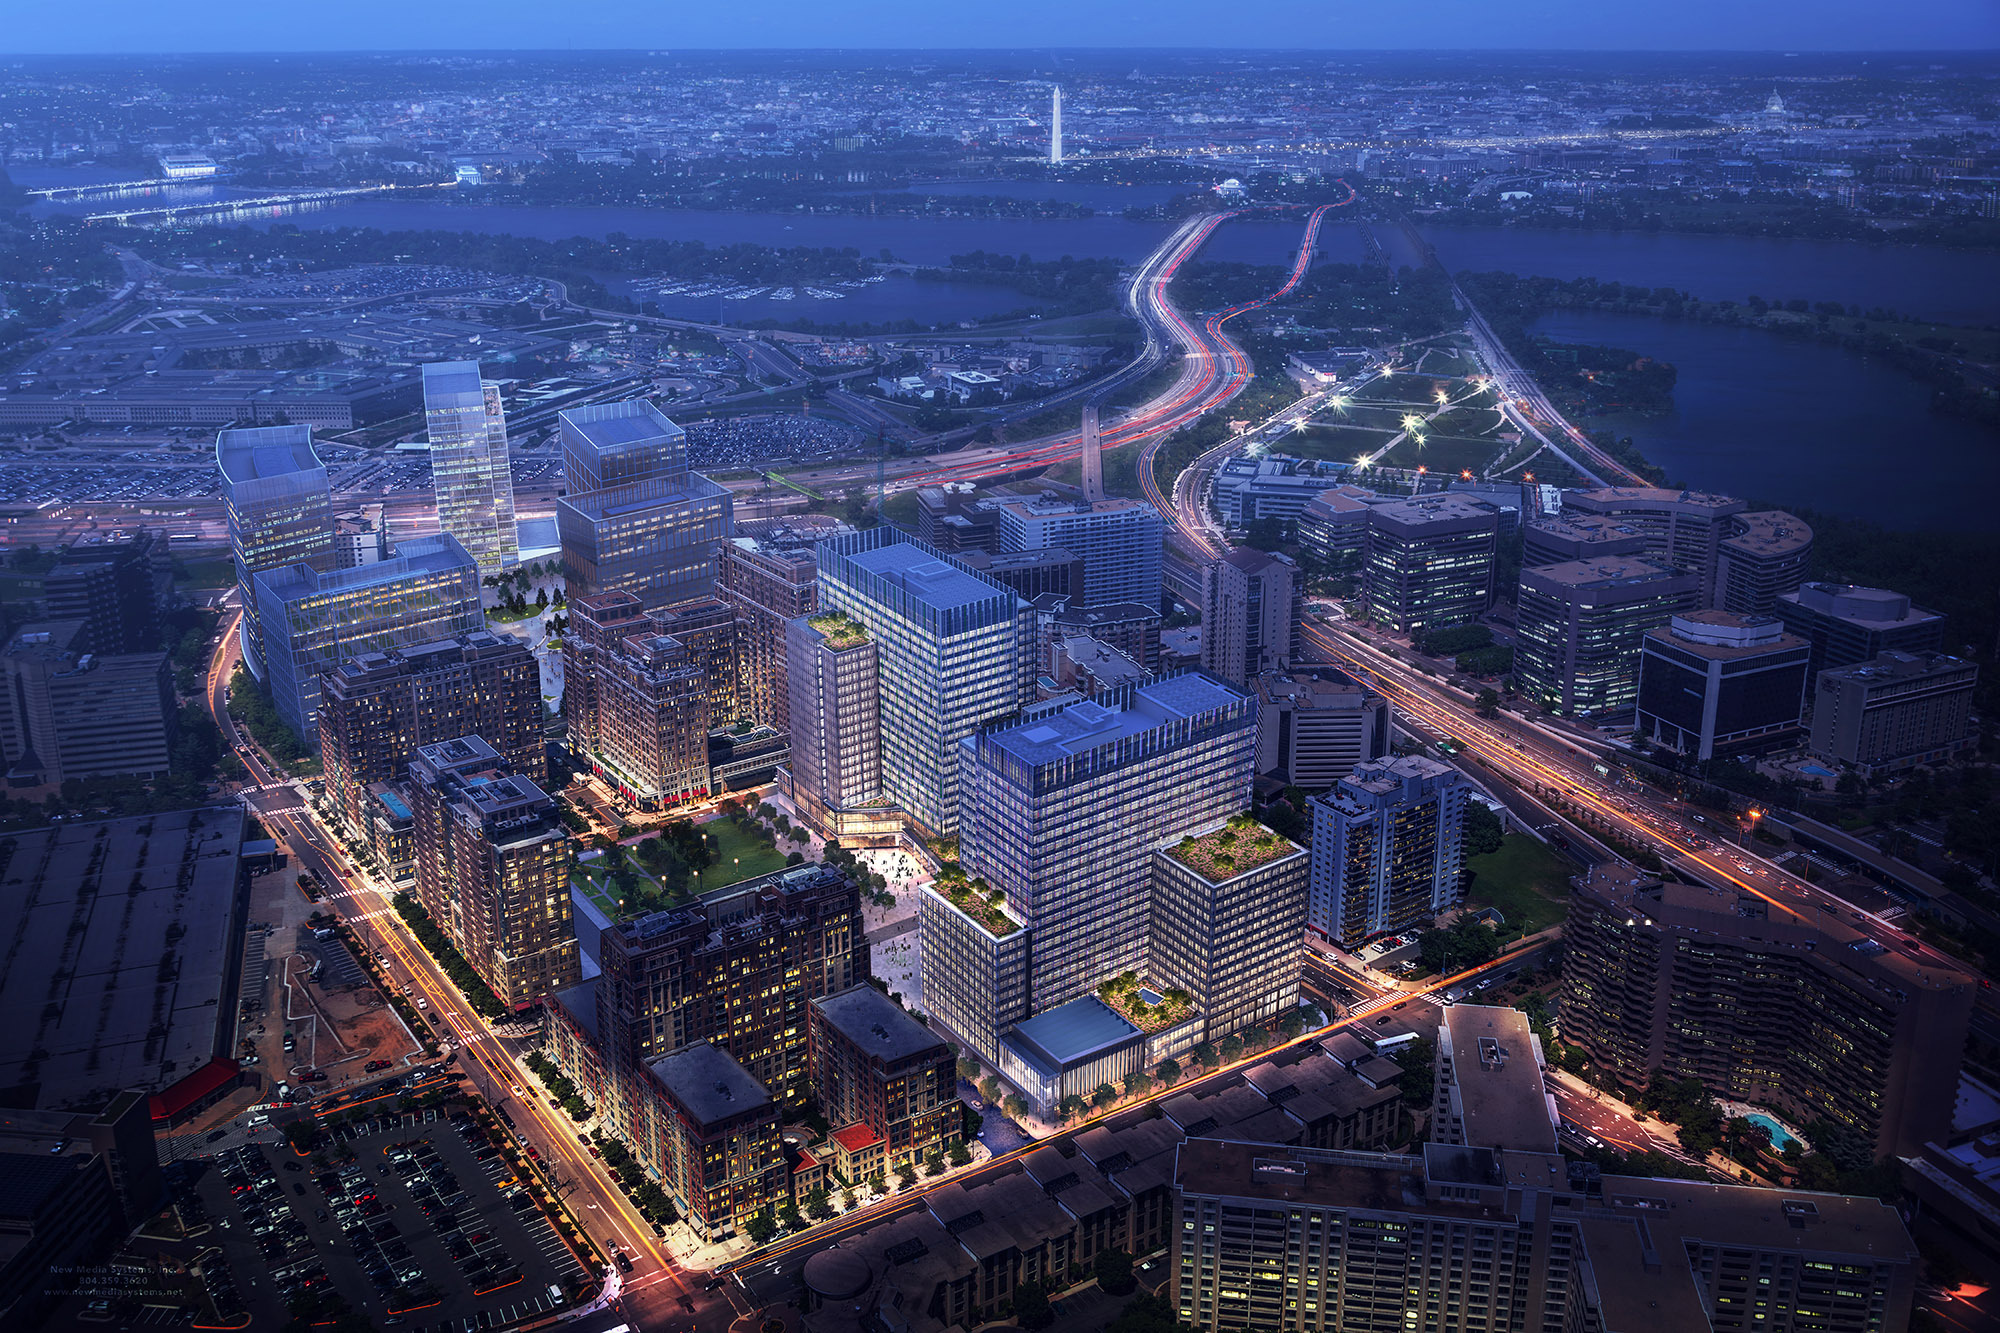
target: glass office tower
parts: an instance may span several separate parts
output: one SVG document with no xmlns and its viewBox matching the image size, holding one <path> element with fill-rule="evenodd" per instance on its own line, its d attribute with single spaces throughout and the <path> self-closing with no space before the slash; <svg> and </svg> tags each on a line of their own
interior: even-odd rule
<svg viewBox="0 0 2000 1333">
<path fill-rule="evenodd" d="M 343 659 L 390 648 L 427 643 L 485 629 L 477 568 L 463 546 L 448 533 L 403 541 L 394 558 L 346 570 L 323 572 L 301 563 L 255 575 L 258 615 L 265 643 L 271 693 L 276 712 L 310 746 L 316 746 L 322 672 L 332 671 Z"/>
<path fill-rule="evenodd" d="M 983 724 L 1015 712 L 1031 696 L 1033 612 L 1013 592 L 941 557 L 935 549 L 889 527 L 836 536 L 818 544 L 822 610 L 843 612 L 861 624 L 876 645 L 880 690 L 881 768 L 884 791 L 900 803 L 919 832 L 934 836 L 954 833 L 958 822 L 958 741 Z"/>
<path fill-rule="evenodd" d="M 217 437 L 217 462 L 223 478 L 229 534 L 243 614 L 240 629 L 246 667 L 261 680 L 265 674 L 265 656 L 257 623 L 256 574 L 297 564 L 330 572 L 338 564 L 328 471 L 315 454 L 308 425 L 222 430 Z"/>
<path fill-rule="evenodd" d="M 1241 691 L 1203 672 L 1186 672 L 1070 704 L 1060 710 L 983 728 L 959 744 L 961 775 L 960 859 L 966 872 L 1003 893 L 1007 913 L 1029 930 L 1026 985 L 976 995 L 974 982 L 930 961 L 931 935 L 926 935 L 925 1003 L 976 1045 L 991 1023 L 999 1028 L 1091 993 L 1097 984 L 1128 969 L 1145 971 L 1148 954 L 1151 852 L 1157 846 L 1241 812 L 1251 801 L 1256 737 L 1256 702 Z M 1011 993 L 1021 1010 L 1001 1013 Z"/>
<path fill-rule="evenodd" d="M 432 362 L 423 369 L 423 390 L 434 490 L 440 529 L 456 537 L 473 557 L 482 575 L 494 574 L 519 562 L 519 553 L 505 419 L 496 385 L 481 381 L 477 362 Z"/>
<path fill-rule="evenodd" d="M 559 416 L 567 495 L 557 501 L 557 518 L 569 597 L 625 592 L 637 596 L 648 613 L 715 593 L 721 546 L 733 523 L 729 491 L 687 467 L 684 432 L 648 401 L 642 399 L 565 410 Z"/>
</svg>

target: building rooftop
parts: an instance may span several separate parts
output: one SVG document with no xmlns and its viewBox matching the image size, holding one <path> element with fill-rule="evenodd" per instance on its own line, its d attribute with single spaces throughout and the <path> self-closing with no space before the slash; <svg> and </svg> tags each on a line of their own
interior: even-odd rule
<svg viewBox="0 0 2000 1333">
<path fill-rule="evenodd" d="M 1449 526 L 1457 531 L 1487 526 L 1498 527 L 1499 511 L 1486 502 L 1459 494 L 1441 492 L 1370 505 L 1369 523 L 1408 530 Z"/>
<path fill-rule="evenodd" d="M 819 634 L 828 647 L 839 650 L 860 646 L 869 639 L 866 627 L 843 612 L 831 611 L 806 617 L 807 624 Z"/>
<path fill-rule="evenodd" d="M 638 513 L 665 505 L 690 501 L 712 501 L 729 496 L 728 489 L 700 473 L 676 471 L 649 475 L 642 478 L 614 483 L 601 490 L 574 493 L 560 497 L 557 503 L 591 520 L 602 520 Z"/>
<path fill-rule="evenodd" d="M 645 398 L 566 409 L 557 414 L 576 438 L 595 451 L 600 458 L 653 447 L 664 442 L 677 442 L 684 439 L 685 431 Z"/>
<path fill-rule="evenodd" d="M 1746 512 L 1738 516 L 1733 524 L 1734 531 L 1720 543 L 1724 548 L 1737 550 L 1763 557 L 1770 557 L 1800 552 L 1811 548 L 1814 534 L 1810 524 L 1782 510 Z"/>
<path fill-rule="evenodd" d="M 1644 537 L 1639 529 L 1612 516 L 1580 512 L 1572 514 L 1545 512 L 1530 519 L 1526 525 L 1528 531 L 1590 541 L 1615 540 L 1627 537 Z"/>
<path fill-rule="evenodd" d="M 1025 723 L 1002 723 L 987 729 L 977 739 L 981 745 L 995 747 L 1030 765 L 1048 764 L 1109 745 L 1216 710 L 1245 703 L 1249 697 L 1228 684 L 1198 671 L 1184 671 L 1071 704 Z"/>
<path fill-rule="evenodd" d="M 1268 673 L 1257 677 L 1254 683 L 1260 702 L 1268 704 L 1282 702 L 1299 709 L 1353 712 L 1361 708 L 1373 692 L 1330 666 L 1309 672 L 1297 669 L 1285 674 Z"/>
<path fill-rule="evenodd" d="M 1420 1210 L 1426 1207 L 1423 1159 L 1415 1156 L 1370 1153 L 1301 1151 L 1278 1145 L 1191 1137 L 1179 1148 L 1175 1182 L 1190 1193 L 1223 1195 L 1281 1204 L 1334 1202 L 1357 1209 Z"/>
<path fill-rule="evenodd" d="M 1504 1007 L 1458 1004 L 1444 1010 L 1443 1027 L 1449 1035 L 1451 1074 L 1464 1120 L 1464 1137 L 1468 1143 L 1493 1149 L 1551 1153 L 1556 1152 L 1555 1121 L 1544 1085 L 1544 1071 L 1537 1042 L 1523 1011 Z"/>
<path fill-rule="evenodd" d="M 998 596 L 1011 595 L 1006 589 L 916 545 L 903 541 L 853 553 L 853 563 L 884 578 L 918 601 L 935 610 L 942 611 L 983 602 Z"/>
<path fill-rule="evenodd" d="M 0 1039 L 0 1103 L 23 1107 L 60 1108 L 101 1105 L 120 1090 L 159 1091 L 227 1052 L 233 1015 L 224 1012 L 233 991 L 242 947 L 235 919 L 244 811 L 232 805 L 9 833 L 0 916 L 0 1009 L 16 1016 Z"/>
<path fill-rule="evenodd" d="M 1248 816 L 1240 816 L 1214 828 L 1189 836 L 1161 849 L 1163 853 L 1214 884 L 1243 875 L 1286 857 L 1305 854 L 1303 849 Z"/>
<path fill-rule="evenodd" d="M 1712 518 L 1741 512 L 1748 507 L 1744 500 L 1718 494 L 1660 487 L 1605 487 L 1589 490 L 1565 493 L 1564 505 L 1574 503 L 1593 513 L 1592 506 L 1602 506 L 1608 510 L 1655 508 L 1684 508 L 1707 511 Z"/>
<path fill-rule="evenodd" d="M 708 1125 L 774 1106 L 766 1087 L 724 1050 L 703 1041 L 652 1061 L 649 1067 L 654 1077 L 699 1124 Z"/>
<path fill-rule="evenodd" d="M 1016 1049 L 1029 1056 L 1050 1075 L 1099 1052 L 1138 1038 L 1141 1031 L 1094 996 L 1085 996 L 1036 1015 L 1016 1026 L 1007 1039 Z"/>
<path fill-rule="evenodd" d="M 442 405 L 457 406 L 484 405 L 484 391 L 477 361 L 445 361 L 425 363 L 422 373 L 423 390 L 427 405 L 435 400 Z M 456 398 L 463 401 L 455 404 L 443 404 L 445 398 Z"/>
<path fill-rule="evenodd" d="M 1593 894 L 1633 915 L 1643 916 L 1666 928 L 1729 940 L 1755 941 L 1764 950 L 1841 968 L 1880 990 L 1950 990 L 1973 984 L 1976 979 L 1961 964 L 1901 930 L 1808 891 L 1787 894 L 1774 903 L 1733 890 L 1663 880 L 1631 867 L 1605 861 L 1592 868 L 1579 885 L 1579 892 Z"/>
<path fill-rule="evenodd" d="M 313 449 L 311 427 L 303 425 L 287 425 L 219 431 L 217 438 L 217 461 L 225 481 L 231 485 L 320 469 L 324 466 Z"/>
<path fill-rule="evenodd" d="M 1822 671 L 1819 678 L 1823 688 L 1828 681 L 1852 680 L 1873 683 L 1913 680 L 1932 675 L 1964 671 L 1977 673 L 1976 663 L 1947 654 L 1931 652 L 1915 653 L 1888 651 L 1879 654 L 1870 661 Z"/>
<path fill-rule="evenodd" d="M 1599 589 L 1651 583 L 1687 576 L 1680 571 L 1628 556 L 1602 556 L 1537 567 L 1522 571 L 1524 575 L 1548 584 L 1576 589 Z"/>
<path fill-rule="evenodd" d="M 1676 651 L 1712 660 L 1727 661 L 1758 657 L 1807 647 L 1804 639 L 1785 633 L 1781 622 L 1768 615 L 1746 615 L 1717 610 L 1697 610 L 1674 615 L 1667 626 L 1650 629 L 1644 637 L 1672 647 Z"/>
<path fill-rule="evenodd" d="M 389 584 L 404 579 L 458 570 L 471 579 L 477 568 L 472 557 L 453 535 L 441 532 L 403 539 L 398 543 L 395 557 L 341 570 L 318 571 L 300 562 L 255 574 L 257 585 L 285 598 L 360 589 Z"/>
<path fill-rule="evenodd" d="M 1249 575 L 1257 575 L 1274 566 L 1289 566 L 1294 563 L 1284 556 L 1247 546 L 1232 549 L 1217 562 L 1229 565 Z"/>
<path fill-rule="evenodd" d="M 829 1137 L 848 1153 L 854 1153 L 883 1142 L 883 1137 L 866 1123 L 857 1123 L 833 1130 Z"/>
<path fill-rule="evenodd" d="M 1813 612 L 1877 630 L 1886 630 L 1944 619 L 1940 614 L 1914 607 L 1907 596 L 1890 590 L 1822 582 L 1805 582 L 1795 592 L 1779 593 L 1780 603 L 1790 603 Z"/>
<path fill-rule="evenodd" d="M 827 1023 L 860 1050 L 891 1063 L 947 1049 L 946 1043 L 873 985 L 862 983 L 837 993 L 810 1001 Z"/>
</svg>

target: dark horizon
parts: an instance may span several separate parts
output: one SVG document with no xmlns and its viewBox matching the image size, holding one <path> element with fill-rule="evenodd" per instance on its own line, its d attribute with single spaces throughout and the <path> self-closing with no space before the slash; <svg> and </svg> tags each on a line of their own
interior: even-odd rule
<svg viewBox="0 0 2000 1333">
<path fill-rule="evenodd" d="M 1051 0 L 1022 0 L 1001 25 L 967 26 L 959 16 L 908 0 L 882 0 L 864 9 L 770 0 L 668 15 L 648 6 L 614 3 L 555 15 L 519 0 L 440 0 L 417 8 L 375 0 L 351 0 L 338 10 L 293 11 L 224 0 L 169 11 L 135 0 L 99 0 L 94 6 L 43 7 L 13 20 L 7 40 L 21 53 L 71 54 L 375 49 L 408 53 L 483 50 L 963 50 L 967 32 L 1007 38 L 972 48 L 993 50 L 1342 51 L 1500 50 L 1511 51 L 1961 51 L 2000 48 L 2000 12 L 1983 0 L 1940 0 L 1922 7 L 1890 8 L 1860 0 L 1776 0 L 1748 7 L 1725 0 L 1687 0 L 1670 10 L 1631 11 L 1578 0 L 1537 0 L 1503 8 L 1482 0 L 1436 0 L 1420 9 L 1354 8 L 1287 0 L 1248 0 L 1219 23 L 1214 9 L 1184 0 L 1161 0 L 1147 7 L 1062 5 Z M 1024 48 L 1017 38 L 1029 32 L 1052 40 Z M 1241 46 L 1217 47 L 1218 35 Z"/>
</svg>

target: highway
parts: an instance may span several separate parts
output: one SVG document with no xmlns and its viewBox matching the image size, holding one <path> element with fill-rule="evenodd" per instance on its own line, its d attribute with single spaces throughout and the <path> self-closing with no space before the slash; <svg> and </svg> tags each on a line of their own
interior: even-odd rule
<svg viewBox="0 0 2000 1333">
<path fill-rule="evenodd" d="M 1702 822 L 1711 817 L 1631 778 L 1620 779 L 1593 750 L 1548 728 L 1503 711 L 1490 719 L 1479 716 L 1469 693 L 1426 674 L 1403 659 L 1409 650 L 1345 626 L 1339 630 L 1311 621 L 1301 628 L 1305 641 L 1321 660 L 1342 667 L 1382 692 L 1400 712 L 1462 746 L 1462 754 L 1531 797 L 1553 815 L 1608 834 L 1633 847 L 1652 851 L 1686 875 L 1715 886 L 1733 888 L 1762 900 L 1778 915 L 1810 922 L 1832 917 L 1927 965 L 1953 971 L 1963 966 L 1892 922 L 1853 905 L 1770 863 L 1755 851 L 1726 841 L 1735 825 L 1719 827 Z"/>
<path fill-rule="evenodd" d="M 1515 360 L 1457 282 L 1437 259 L 1435 252 L 1406 218 L 1401 224 L 1408 239 L 1426 263 L 1447 274 L 1455 304 L 1465 314 L 1467 330 L 1498 391 L 1498 406 L 1505 417 L 1595 485 L 1652 485 L 1650 481 L 1600 449 L 1554 407 L 1537 381 Z"/>
<path fill-rule="evenodd" d="M 580 1144 L 573 1121 L 535 1092 L 539 1085 L 516 1061 L 517 1044 L 469 1007 L 450 980 L 407 931 L 384 892 L 378 891 L 306 813 L 272 813 L 253 809 L 294 864 L 311 871 L 326 888 L 320 906 L 339 915 L 366 944 L 388 960 L 387 972 L 428 1005 L 427 1016 L 446 1023 L 458 1039 L 458 1066 L 494 1107 L 509 1107 L 516 1134 L 539 1151 L 544 1172 L 561 1191 L 571 1213 L 604 1254 L 619 1243 L 634 1262 L 634 1273 L 623 1277 L 611 1270 L 612 1290 L 624 1312 L 637 1327 L 693 1326 L 707 1333 L 721 1333 L 737 1314 L 726 1293 L 708 1293 L 690 1278 L 631 1205 L 604 1166 Z M 206 705 L 231 748 L 250 774 L 244 795 L 286 781 L 235 725 L 227 709 L 228 682 L 239 659 L 238 612 L 224 616 L 206 684 Z M 683 1298 L 696 1306 L 692 1318 Z"/>
<path fill-rule="evenodd" d="M 1190 322 L 1169 298 L 1168 289 L 1179 270 L 1224 222 L 1241 214 L 1237 211 L 1201 215 L 1184 222 L 1132 275 L 1122 300 L 1140 323 L 1146 340 L 1139 356 L 1119 376 L 1095 388 L 1100 399 L 1122 383 L 1141 377 L 1165 362 L 1172 349 L 1181 353 L 1180 368 L 1173 383 L 1158 396 L 1123 417 L 1107 421 L 1100 436 L 1104 448 L 1161 439 L 1237 396 L 1250 381 L 1252 369 L 1247 355 L 1221 332 L 1223 322 L 1287 295 L 1305 275 L 1324 215 L 1355 198 L 1352 189 L 1341 204 L 1318 206 L 1308 217 L 1305 237 L 1288 281 L 1270 296 L 1207 316 L 1200 325 Z M 1082 432 L 1068 430 L 1006 447 L 957 452 L 932 467 L 899 477 L 891 488 L 899 490 L 951 481 L 977 481 L 1042 468 L 1079 457 Z"/>
<path fill-rule="evenodd" d="M 1309 215 L 1301 243 L 1286 281 L 1271 294 L 1208 315 L 1198 335 L 1167 297 L 1169 274 L 1134 297 L 1145 302 L 1137 307 L 1148 328 L 1163 327 L 1186 346 L 1197 349 L 1188 353 L 1189 360 L 1199 357 L 1211 383 L 1219 386 L 1211 405 L 1220 405 L 1240 394 L 1254 376 L 1254 367 L 1240 346 L 1223 332 L 1223 325 L 1241 314 L 1268 306 L 1293 292 L 1309 270 L 1323 220 L 1336 205 L 1320 205 Z M 1162 496 L 1156 477 L 1156 459 L 1172 428 L 1163 428 L 1148 436 L 1138 462 L 1139 480 L 1147 499 L 1170 518 L 1171 530 L 1192 553 L 1210 560 L 1226 549 L 1219 532 L 1213 532 L 1193 483 L 1184 494 L 1182 478 L 1203 476 L 1202 468 L 1241 447 L 1240 437 L 1214 447 L 1176 478 L 1173 496 Z M 1322 396 L 1295 404 L 1272 421 L 1294 414 L 1302 421 L 1325 400 Z"/>
</svg>

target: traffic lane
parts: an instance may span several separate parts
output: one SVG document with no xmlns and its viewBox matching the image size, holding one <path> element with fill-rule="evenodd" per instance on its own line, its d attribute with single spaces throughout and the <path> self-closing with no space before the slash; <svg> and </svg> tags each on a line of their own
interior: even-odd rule
<svg viewBox="0 0 2000 1333">
<path fill-rule="evenodd" d="M 1588 1094 L 1552 1081 L 1549 1086 L 1555 1097 L 1561 1119 L 1593 1135 L 1607 1146 L 1623 1152 L 1661 1152 L 1679 1155 L 1679 1144 L 1670 1138 L 1655 1134 L 1652 1130 Z"/>
<path fill-rule="evenodd" d="M 458 1012 L 462 1002 L 447 979 L 423 966 L 436 964 L 413 945 L 406 950 L 401 940 L 392 938 L 373 913 L 382 910 L 362 900 L 332 863 L 329 854 L 312 839 L 299 839 L 306 850 L 291 842 L 292 852 L 329 886 L 328 903 L 349 908 L 341 914 L 376 952 L 398 959 L 406 976 L 404 991 L 421 995 L 435 1008 L 424 1015 L 428 1021 L 445 1021 L 461 1045 L 460 1068 L 495 1107 L 509 1102 L 512 1087 L 525 1087 L 517 1071 L 493 1069 L 488 1063 L 488 1057 L 512 1061 L 499 1037 L 490 1037 L 496 1052 L 473 1049 L 486 1043 L 478 1025 Z M 589 1206 L 578 1220 L 598 1212 L 607 1227 L 634 1228 L 618 1220 L 624 1207 L 622 1196 L 614 1201 L 612 1185 L 600 1180 L 597 1169 L 587 1165 L 576 1142 L 549 1124 L 538 1108 L 514 1120 L 513 1132 L 552 1160 L 569 1167 L 572 1188 L 585 1192 Z M 670 1271 L 678 1271 L 662 1250 L 645 1243 L 655 1241 L 648 1228 L 635 1257 L 652 1257 Z M 280 817 L 272 823 L 297 837 L 288 818 Z"/>
</svg>

